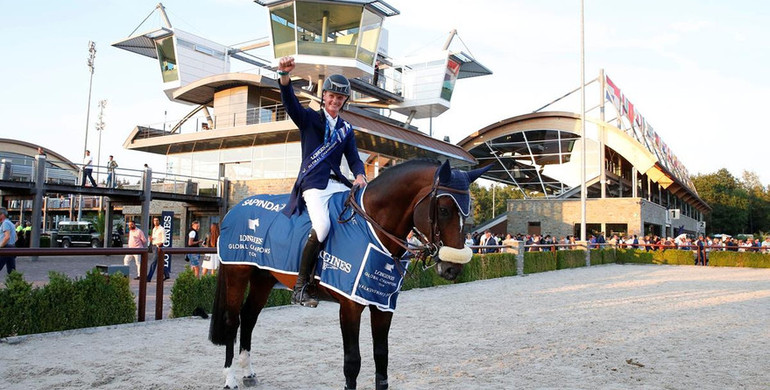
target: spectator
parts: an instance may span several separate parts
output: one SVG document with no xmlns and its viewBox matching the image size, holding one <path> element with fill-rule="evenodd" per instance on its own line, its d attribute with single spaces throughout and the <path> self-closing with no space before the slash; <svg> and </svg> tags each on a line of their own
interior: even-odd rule
<svg viewBox="0 0 770 390">
<path fill-rule="evenodd" d="M 94 179 L 92 175 L 93 167 L 93 159 L 90 154 L 90 150 L 86 150 L 85 155 L 83 161 L 83 171 L 82 175 L 81 186 L 86 187 L 86 179 L 89 179 L 92 187 L 97 187 L 96 181 Z"/>
<path fill-rule="evenodd" d="M 707 264 L 706 255 L 706 242 L 703 236 L 701 234 L 696 241 L 696 252 L 695 265 L 699 264 L 704 266 Z"/>
<path fill-rule="evenodd" d="M 158 217 L 154 217 L 153 222 L 154 226 L 151 235 L 151 247 L 153 254 L 153 263 L 151 264 L 147 278 L 148 283 L 150 282 L 158 264 L 159 260 L 159 248 L 164 246 L 166 231 L 160 224 Z M 165 258 L 164 260 L 164 281 L 170 277 L 170 269 L 165 266 Z"/>
<path fill-rule="evenodd" d="M 212 253 L 214 254 L 209 254 L 208 259 L 203 261 L 202 264 L 201 276 L 205 276 L 209 270 L 213 276 L 216 274 L 220 260 L 218 253 Z M 220 235 L 220 232 L 218 223 L 211 223 L 209 230 L 209 234 L 206 241 L 206 246 L 216 248 L 218 244 L 218 239 Z"/>
<path fill-rule="evenodd" d="M 466 236 L 466 238 L 464 244 L 469 247 L 474 245 L 474 241 L 471 233 L 467 233 Z M 411 231 L 410 232 L 411 234 Z"/>
<path fill-rule="evenodd" d="M 147 248 L 147 237 L 141 230 L 136 227 L 135 222 L 132 220 L 128 222 L 129 233 L 128 231 L 128 248 Z M 137 275 L 134 279 L 139 281 L 141 274 L 141 254 L 126 254 L 123 261 L 125 266 L 129 266 L 131 258 L 133 258 L 136 265 Z"/>
<path fill-rule="evenodd" d="M 115 171 L 118 166 L 117 162 L 113 159 L 113 155 L 110 155 L 107 166 L 108 174 L 106 184 L 108 188 L 117 188 L 117 180 L 116 176 Z"/>
<path fill-rule="evenodd" d="M 17 235 L 13 223 L 8 218 L 8 212 L 6 208 L 0 206 L 0 248 L 14 248 L 17 240 Z M 9 274 L 16 269 L 16 256 L 0 256 L 0 272 L 4 266 L 8 274 Z"/>
<path fill-rule="evenodd" d="M 198 220 L 194 220 L 191 224 L 191 230 L 189 231 L 186 245 L 187 247 L 198 248 L 204 241 L 200 237 L 198 230 L 199 230 L 200 224 Z M 191 269 L 192 269 L 196 278 L 200 276 L 200 253 L 191 253 L 187 255 L 189 260 Z"/>
</svg>

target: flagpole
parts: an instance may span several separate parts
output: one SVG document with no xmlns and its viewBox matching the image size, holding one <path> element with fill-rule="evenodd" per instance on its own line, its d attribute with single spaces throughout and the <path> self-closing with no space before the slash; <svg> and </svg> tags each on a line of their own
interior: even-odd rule
<svg viewBox="0 0 770 390">
<path fill-rule="evenodd" d="M 584 32 L 584 0 L 581 0 L 580 5 L 580 47 L 580 74 L 581 80 L 580 84 L 581 88 L 581 136 L 582 140 L 581 145 L 581 166 L 580 170 L 581 184 L 581 218 L 580 237 L 583 242 L 587 241 L 586 228 L 586 200 L 587 196 L 586 175 L 586 163 L 587 159 L 586 152 L 586 136 L 585 113 L 585 55 Z"/>
</svg>

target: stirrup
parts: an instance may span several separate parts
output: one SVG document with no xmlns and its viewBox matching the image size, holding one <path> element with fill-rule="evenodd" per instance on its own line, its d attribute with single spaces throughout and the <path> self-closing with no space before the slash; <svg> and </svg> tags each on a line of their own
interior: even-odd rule
<svg viewBox="0 0 770 390">
<path fill-rule="evenodd" d="M 309 307 L 313 308 L 317 307 L 318 303 L 318 299 L 314 296 L 308 291 L 308 287 L 310 287 L 311 283 L 306 283 L 301 286 L 295 286 L 294 290 L 291 297 L 291 304 L 295 305 L 298 304 L 305 307 Z"/>
</svg>

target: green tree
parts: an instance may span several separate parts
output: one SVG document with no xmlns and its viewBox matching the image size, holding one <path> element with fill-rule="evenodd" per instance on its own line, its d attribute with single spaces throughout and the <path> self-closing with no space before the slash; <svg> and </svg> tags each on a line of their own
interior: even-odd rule
<svg viewBox="0 0 770 390">
<path fill-rule="evenodd" d="M 510 199 L 523 199 L 523 194 L 517 188 L 507 185 L 493 184 L 488 187 L 482 186 L 477 183 L 472 183 L 470 187 L 471 196 L 473 201 L 472 206 L 472 214 L 476 225 L 480 225 L 491 219 L 507 212 L 507 201 Z"/>
<path fill-rule="evenodd" d="M 748 196 L 748 201 L 749 207 L 747 233 L 757 233 L 761 231 L 767 231 L 770 226 L 770 198 L 766 189 L 761 183 L 757 174 L 750 171 L 744 171 L 742 177 L 741 186 Z"/>
<path fill-rule="evenodd" d="M 739 181 L 727 169 L 723 168 L 714 173 L 697 175 L 691 179 L 701 198 L 712 207 L 712 212 L 706 216 L 708 233 L 726 233 L 731 234 L 744 233 L 748 230 L 749 210 L 749 198 L 748 194 Z"/>
</svg>

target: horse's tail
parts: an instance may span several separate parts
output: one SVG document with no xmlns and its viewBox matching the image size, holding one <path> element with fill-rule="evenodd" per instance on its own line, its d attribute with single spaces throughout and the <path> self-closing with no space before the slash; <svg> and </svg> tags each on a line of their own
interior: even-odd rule
<svg viewBox="0 0 770 390">
<path fill-rule="evenodd" d="M 214 299 L 209 332 L 209 340 L 216 345 L 225 345 L 230 342 L 232 338 L 228 334 L 227 322 L 229 314 L 226 306 L 227 302 L 227 290 L 226 275 L 230 269 L 226 264 L 221 264 L 220 269 L 217 275 L 217 286 Z"/>
</svg>

